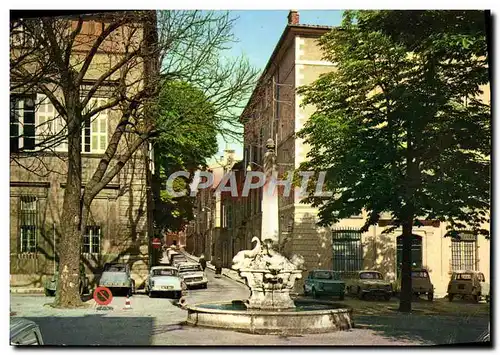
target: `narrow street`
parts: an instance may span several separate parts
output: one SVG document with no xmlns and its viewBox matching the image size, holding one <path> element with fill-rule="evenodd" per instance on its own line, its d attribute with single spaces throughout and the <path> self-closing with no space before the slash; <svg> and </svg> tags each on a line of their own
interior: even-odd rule
<svg viewBox="0 0 500 355">
<path fill-rule="evenodd" d="M 445 343 L 460 341 L 462 336 L 469 333 L 473 336 L 487 327 L 488 318 L 484 316 L 458 320 L 450 316 L 435 316 L 431 317 L 422 315 L 368 317 L 364 316 L 355 317 L 355 328 L 349 331 L 293 337 L 255 335 L 222 330 L 193 327 L 181 324 L 186 320 L 187 312 L 179 308 L 170 299 L 163 297 L 150 298 L 140 291 L 131 298 L 132 309 L 124 309 L 125 297 L 119 296 L 114 298 L 111 304 L 114 310 L 104 311 L 92 308 L 73 310 L 58 310 L 46 305 L 53 299 L 39 295 L 11 295 L 11 311 L 17 316 L 28 318 L 39 324 L 46 345 L 222 345 L 409 345 Z M 215 278 L 212 271 L 207 270 L 209 281 L 208 289 L 190 290 L 186 300 L 189 304 L 205 302 L 229 301 L 248 297 L 249 292 L 245 286 L 227 278 Z M 462 329 L 465 325 L 469 332 L 453 328 L 454 323 Z M 464 337 L 463 341 L 473 341 Z M 435 329 L 441 329 L 441 335 Z"/>
</svg>

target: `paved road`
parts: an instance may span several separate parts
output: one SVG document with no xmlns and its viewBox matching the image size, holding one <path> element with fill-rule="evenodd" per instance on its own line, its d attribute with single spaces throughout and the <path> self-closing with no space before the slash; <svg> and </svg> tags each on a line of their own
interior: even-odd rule
<svg viewBox="0 0 500 355">
<path fill-rule="evenodd" d="M 349 331 L 293 337 L 254 335 L 229 331 L 192 327 L 182 324 L 186 319 L 186 312 L 178 307 L 168 298 L 149 298 L 144 294 L 138 293 L 131 298 L 132 309 L 124 310 L 125 297 L 115 297 L 111 304 L 113 310 L 104 311 L 93 308 L 72 310 L 59 310 L 43 305 L 51 302 L 51 298 L 41 296 L 11 295 L 11 310 L 15 315 L 31 319 L 39 324 L 46 344 L 55 345 L 236 345 L 399 345 L 447 343 L 467 339 L 461 338 L 465 331 L 457 333 L 456 326 L 479 331 L 486 328 L 489 319 L 477 317 L 461 324 L 449 317 L 444 320 L 437 316 L 432 319 L 427 316 L 412 315 L 403 317 L 398 315 L 374 317 L 359 316 L 355 318 L 356 328 Z M 226 278 L 214 278 L 213 273 L 208 270 L 209 284 L 208 289 L 190 290 L 187 299 L 188 303 L 227 301 L 247 298 L 250 292 L 242 285 Z"/>
</svg>

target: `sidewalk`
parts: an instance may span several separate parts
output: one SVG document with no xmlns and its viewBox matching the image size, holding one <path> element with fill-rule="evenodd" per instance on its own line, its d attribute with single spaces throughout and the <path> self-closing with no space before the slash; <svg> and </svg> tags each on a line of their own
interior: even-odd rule
<svg viewBox="0 0 500 355">
<path fill-rule="evenodd" d="M 245 280 L 239 276 L 238 272 L 231 269 L 226 268 L 222 268 L 222 275 L 227 277 L 235 281 L 243 284 L 246 285 Z M 199 262 L 199 257 L 194 256 L 190 254 L 184 250 L 180 250 L 187 258 L 192 260 L 193 261 Z M 215 268 L 208 260 L 207 263 L 207 268 L 215 272 Z"/>
</svg>

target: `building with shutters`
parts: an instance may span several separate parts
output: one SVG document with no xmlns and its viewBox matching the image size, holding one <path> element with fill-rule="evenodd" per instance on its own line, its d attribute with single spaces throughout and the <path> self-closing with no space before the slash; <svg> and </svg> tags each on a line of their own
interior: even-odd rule
<svg viewBox="0 0 500 355">
<path fill-rule="evenodd" d="M 10 263 L 11 287 L 43 287 L 45 278 L 53 274 L 57 267 L 61 212 L 66 181 L 68 146 L 64 136 L 65 122 L 52 103 L 40 92 L 33 90 L 20 92 L 11 88 L 10 101 Z M 150 259 L 150 239 L 152 235 L 151 201 L 149 188 L 153 169 L 150 146 L 147 142 L 142 145 L 114 178 L 98 194 L 92 202 L 89 221 L 82 239 L 82 259 L 91 282 L 99 276 L 106 262 L 124 262 L 129 264 L 137 287 L 141 286 L 148 274 Z M 118 110 L 105 109 L 84 122 L 82 129 L 82 181 L 84 186 L 91 178 L 101 160 L 121 116 Z M 84 43 L 90 38 L 92 44 L 112 18 L 113 13 L 72 14 L 66 17 L 75 24 L 79 18 L 83 18 L 82 27 L 74 43 Z M 81 86 L 82 94 L 87 93 L 104 69 L 109 70 L 113 64 L 110 46 L 120 42 L 116 38 L 100 46 Z M 106 104 L 112 97 L 114 81 L 110 80 L 93 95 L 88 105 L 88 109 Z M 146 60 L 129 72 L 137 78 L 144 75 L 150 64 Z M 133 19 L 135 33 L 140 35 L 147 24 Z M 16 51 L 19 44 L 11 33 L 11 52 Z M 117 154 L 122 154 L 126 142 L 121 141 Z M 80 48 L 79 55 L 90 49 Z M 117 57 L 122 53 L 118 51 L 112 54 Z M 153 10 L 150 16 L 156 16 Z"/>
<path fill-rule="evenodd" d="M 309 148 L 302 140 L 295 137 L 313 111 L 311 106 L 301 107 L 301 97 L 295 92 L 297 88 L 311 83 L 324 73 L 334 70 L 334 64 L 324 60 L 316 39 L 332 29 L 331 27 L 300 24 L 298 11 L 290 11 L 288 22 L 241 117 L 241 121 L 244 125 L 244 166 L 258 169 L 262 164 L 266 140 L 272 138 L 276 143 L 279 175 L 291 168 L 297 168 L 305 159 Z M 395 280 L 400 272 L 402 240 L 400 227 L 389 234 L 382 233 L 391 223 L 391 217 L 385 214 L 379 224 L 361 234 L 360 229 L 366 218 L 366 213 L 343 220 L 328 228 L 317 228 L 317 209 L 301 202 L 293 190 L 289 197 L 279 196 L 279 232 L 284 252 L 300 254 L 304 257 L 306 269 L 331 269 L 341 271 L 372 269 L 381 271 L 388 279 Z M 436 296 L 444 295 L 452 271 L 466 269 L 480 270 L 490 281 L 490 242 L 482 236 L 473 235 L 468 231 L 462 231 L 457 238 L 445 237 L 447 224 L 436 221 L 421 221 L 413 230 L 414 235 L 412 253 L 413 265 L 427 268 L 435 288 Z M 240 204 L 241 224 L 232 225 L 233 245 L 238 240 L 241 249 L 249 249 L 251 237 L 260 233 L 261 214 L 259 190 L 253 190 L 247 199 Z M 489 102 L 490 92 L 489 85 L 484 88 L 484 101 Z M 302 290 L 302 283 L 296 282 L 297 291 Z M 302 282 L 307 275 L 304 271 Z"/>
</svg>

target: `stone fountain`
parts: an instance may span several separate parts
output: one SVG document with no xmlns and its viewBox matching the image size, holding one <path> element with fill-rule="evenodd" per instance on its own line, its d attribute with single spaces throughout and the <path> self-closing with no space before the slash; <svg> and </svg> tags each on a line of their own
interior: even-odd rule
<svg viewBox="0 0 500 355">
<path fill-rule="evenodd" d="M 317 333 L 348 329 L 352 327 L 351 310 L 341 305 L 313 300 L 293 300 L 290 295 L 296 280 L 302 278 L 303 258 L 294 254 L 290 260 L 278 252 L 279 248 L 278 223 L 278 197 L 275 189 L 277 178 L 277 169 L 275 147 L 273 140 L 269 139 L 266 144 L 267 151 L 264 157 L 264 171 L 266 179 L 263 189 L 261 239 L 252 237 L 253 249 L 240 251 L 233 259 L 233 267 L 245 281 L 250 290 L 250 297 L 246 300 L 235 300 L 228 302 L 199 304 L 186 307 L 188 311 L 187 323 L 192 325 L 221 328 L 261 334 L 294 334 Z"/>
</svg>

